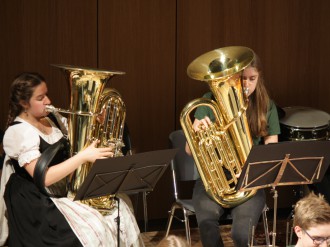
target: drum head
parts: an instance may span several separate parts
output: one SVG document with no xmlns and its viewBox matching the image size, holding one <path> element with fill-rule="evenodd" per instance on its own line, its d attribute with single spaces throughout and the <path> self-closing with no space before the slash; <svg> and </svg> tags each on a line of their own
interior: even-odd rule
<svg viewBox="0 0 330 247">
<path fill-rule="evenodd" d="M 285 115 L 284 117 L 280 119 L 281 133 L 279 137 L 279 141 L 291 141 L 314 140 L 321 140 L 328 139 L 329 135 L 329 129 L 330 115 L 323 111 L 307 107 L 296 106 L 294 107 L 287 107 L 283 108 Z"/>
<path fill-rule="evenodd" d="M 282 109 L 285 111 L 285 115 L 281 120 L 280 118 L 280 123 L 290 126 L 300 128 L 315 128 L 323 126 L 329 125 L 330 117 L 330 115 L 326 112 L 319 110 L 307 107 L 296 106 L 294 107 L 286 107 Z"/>
</svg>

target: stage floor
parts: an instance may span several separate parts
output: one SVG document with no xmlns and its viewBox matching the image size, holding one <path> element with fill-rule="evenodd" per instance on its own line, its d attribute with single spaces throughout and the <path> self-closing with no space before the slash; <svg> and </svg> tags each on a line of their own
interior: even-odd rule
<svg viewBox="0 0 330 247">
<path fill-rule="evenodd" d="M 146 247 L 155 247 L 165 236 L 166 230 L 165 232 L 166 225 L 163 230 L 143 232 L 142 237 L 144 241 Z M 278 219 L 276 226 L 276 246 L 281 247 L 286 246 L 286 226 L 287 222 L 286 219 Z M 225 225 L 221 225 L 219 230 L 223 240 L 225 247 L 234 247 L 234 245 L 230 235 L 231 228 L 231 224 L 227 224 Z M 255 237 L 254 237 L 256 241 L 256 245 L 261 246 L 265 245 L 265 240 L 264 229 L 262 223 L 257 226 Z M 197 227 L 191 227 L 191 233 L 192 247 L 202 247 L 199 235 L 199 231 Z M 182 223 L 182 227 L 180 227 L 176 224 L 170 232 L 170 235 L 174 235 L 179 236 L 185 239 L 186 237 L 185 233 L 184 224 Z M 269 231 L 272 231 L 273 227 L 273 222 L 268 220 L 269 226 Z"/>
</svg>

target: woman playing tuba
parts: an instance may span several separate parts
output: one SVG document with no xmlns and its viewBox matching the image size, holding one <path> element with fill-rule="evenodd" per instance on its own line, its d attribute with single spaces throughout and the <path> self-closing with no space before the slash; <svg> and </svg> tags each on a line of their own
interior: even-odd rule
<svg viewBox="0 0 330 247">
<path fill-rule="evenodd" d="M 233 189 L 250 148 L 248 139 L 250 131 L 254 145 L 277 142 L 280 130 L 276 107 L 272 100 L 270 100 L 265 87 L 259 59 L 250 48 L 240 47 L 225 47 L 203 55 L 195 60 L 188 68 L 188 73 L 192 78 L 202 80 L 217 86 L 204 95 L 196 110 L 193 123 L 189 126 L 189 120 L 180 119 L 187 138 L 186 152 L 194 156 L 201 177 L 196 182 L 193 193 L 193 202 L 200 231 L 202 244 L 207 247 L 218 246 L 224 246 L 219 231 L 219 219 L 226 211 L 230 211 L 233 220 L 232 231 L 232 236 L 235 246 L 248 246 L 249 226 L 256 226 L 265 204 L 265 194 L 263 190 L 254 191 L 252 195 L 242 195 Z M 239 92 L 241 87 L 248 99 L 246 114 L 244 111 L 245 107 Z M 230 156 L 228 160 L 232 161 L 233 156 L 238 158 L 234 161 L 239 164 L 232 167 L 226 161 L 225 156 Z M 212 159 L 218 159 L 222 170 L 218 172 Z M 215 188 L 215 184 L 207 184 L 213 181 L 224 184 L 224 188 Z M 218 173 L 230 182 L 218 181 Z M 188 115 L 193 109 L 184 109 L 182 116 Z M 229 138 L 234 141 L 226 143 L 221 143 Z M 197 159 L 212 162 L 204 164 Z M 204 166 L 211 169 L 204 173 Z M 215 171 L 216 175 L 209 175 Z M 197 133 L 192 136 L 187 136 L 193 133 Z M 200 72 L 205 68 L 205 73 Z M 246 142 L 247 148 L 243 149 Z M 201 63 L 198 69 L 197 63 Z M 243 125 L 246 120 L 247 126 Z M 238 136 L 242 136 L 239 140 Z"/>
<path fill-rule="evenodd" d="M 99 140 L 94 140 L 69 158 L 65 145 L 60 145 L 67 142 L 60 128 L 65 123 L 64 118 L 60 118 L 61 123 L 55 118 L 51 118 L 45 107 L 50 105 L 51 101 L 48 97 L 48 92 L 45 80 L 41 75 L 34 73 L 23 73 L 16 78 L 12 84 L 10 95 L 10 107 L 8 121 L 8 127 L 5 133 L 3 144 L 6 153 L 1 180 L 0 203 L 0 247 L 7 243 L 10 246 L 117 246 L 118 232 L 120 233 L 120 246 L 144 246 L 139 237 L 139 230 L 133 214 L 124 202 L 120 202 L 120 208 L 114 208 L 112 213 L 104 216 L 97 210 L 82 203 L 75 201 L 63 194 L 56 193 L 57 198 L 50 191 L 60 181 L 86 163 L 93 163 L 97 159 L 104 159 L 114 155 L 114 146 L 96 148 Z M 55 157 L 46 169 L 40 169 L 40 162 L 43 158 L 43 154 L 48 152 L 58 147 Z M 120 210 L 121 220 L 120 231 L 118 231 L 115 220 Z M 40 187 L 40 181 L 47 188 L 46 192 Z"/>
</svg>

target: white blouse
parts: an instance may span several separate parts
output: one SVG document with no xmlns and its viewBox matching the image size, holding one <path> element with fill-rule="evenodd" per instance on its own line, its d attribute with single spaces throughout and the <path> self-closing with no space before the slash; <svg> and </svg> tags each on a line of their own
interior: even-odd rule
<svg viewBox="0 0 330 247">
<path fill-rule="evenodd" d="M 16 159 L 21 167 L 42 156 L 39 150 L 40 140 L 40 136 L 50 144 L 57 142 L 63 135 L 62 133 L 51 120 L 48 119 L 52 127 L 52 134 L 46 135 L 30 124 L 22 119 L 18 117 L 14 120 L 22 123 L 13 125 L 6 130 L 3 141 L 3 146 L 6 153 L 6 157 L 4 162 L 1 180 L 0 197 L 0 247 L 4 244 L 8 236 L 8 223 L 5 214 L 6 208 L 3 196 L 4 192 L 5 186 L 10 176 L 14 171 L 10 163 L 10 158 Z M 84 247 L 94 246 L 107 247 L 117 246 L 117 227 L 116 218 L 118 214 L 118 208 L 115 208 L 111 215 L 103 216 L 96 210 L 77 201 L 72 201 L 72 198 L 65 197 L 61 198 L 51 198 L 57 207 L 65 217 L 74 232 Z M 120 246 L 129 247 L 139 247 L 144 246 L 136 220 L 134 215 L 124 201 L 120 199 L 120 213 L 121 217 L 120 234 Z M 64 120 L 63 125 L 67 126 Z"/>
<path fill-rule="evenodd" d="M 5 152 L 10 158 L 18 160 L 18 162 L 21 167 L 30 162 L 40 157 L 41 154 L 39 150 L 40 144 L 40 135 L 48 144 L 53 144 L 63 137 L 62 133 L 51 120 L 47 118 L 47 119 L 52 126 L 52 130 L 51 134 L 47 135 L 38 130 L 38 129 L 21 118 L 16 116 L 15 121 L 22 122 L 11 126 L 6 130 L 3 140 L 3 147 Z"/>
</svg>

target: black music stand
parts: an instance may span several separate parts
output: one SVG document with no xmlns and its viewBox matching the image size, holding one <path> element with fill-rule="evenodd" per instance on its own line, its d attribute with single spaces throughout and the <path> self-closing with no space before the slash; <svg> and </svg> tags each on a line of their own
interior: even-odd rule
<svg viewBox="0 0 330 247">
<path fill-rule="evenodd" d="M 174 157 L 178 149 L 167 149 L 165 150 L 161 150 L 142 153 L 127 156 L 96 160 L 91 169 L 77 193 L 74 200 L 83 200 L 108 195 L 115 195 L 119 193 L 140 192 L 144 192 L 153 191 L 156 184 L 165 171 L 165 170 L 170 162 Z M 117 235 L 118 247 L 120 244 L 120 233 L 119 200 L 115 197 L 118 202 Z"/>
<path fill-rule="evenodd" d="M 246 161 L 244 166 L 236 188 L 241 191 L 246 191 L 263 188 L 271 187 L 274 194 L 274 213 L 272 239 L 272 246 L 275 247 L 276 235 L 277 199 L 278 196 L 276 186 L 278 186 L 316 183 L 321 181 L 329 165 L 330 159 L 330 141 L 302 141 L 300 142 L 283 142 L 265 145 L 259 145 L 253 146 Z"/>
</svg>

